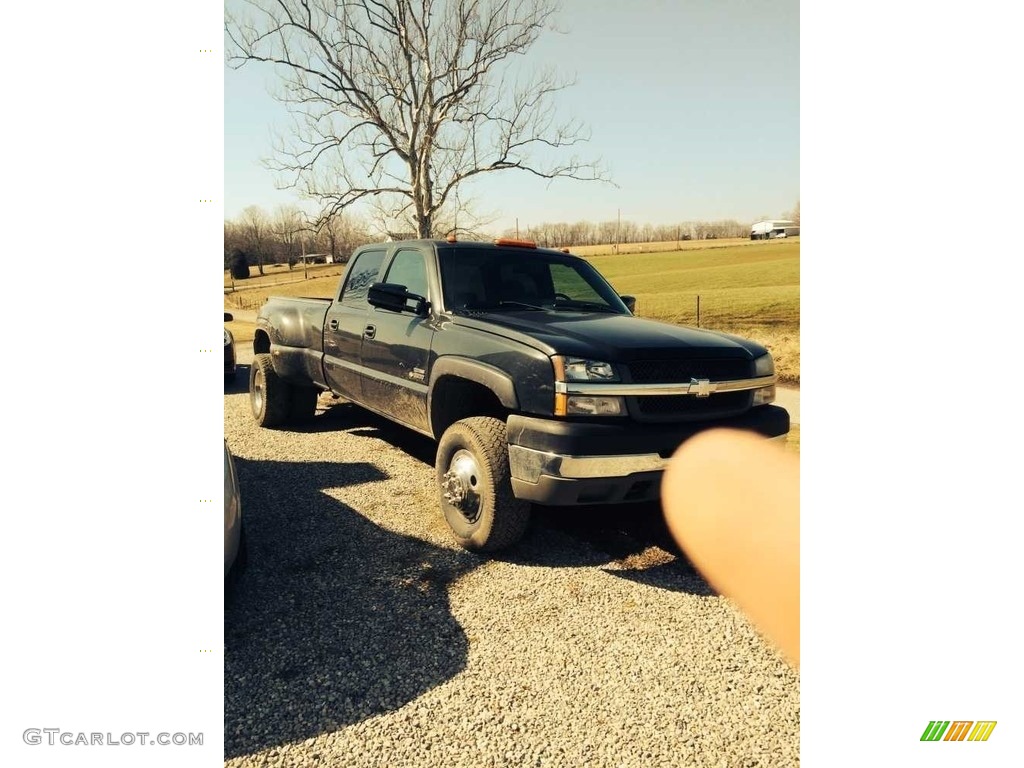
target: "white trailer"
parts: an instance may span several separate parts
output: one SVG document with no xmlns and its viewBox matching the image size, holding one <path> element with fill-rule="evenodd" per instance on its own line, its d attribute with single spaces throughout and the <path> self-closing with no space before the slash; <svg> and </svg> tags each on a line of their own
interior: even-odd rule
<svg viewBox="0 0 1024 768">
<path fill-rule="evenodd" d="M 751 230 L 750 239 L 755 240 L 780 238 L 798 236 L 799 234 L 799 225 L 795 222 L 787 220 L 769 220 L 756 223 L 752 225 Z"/>
</svg>

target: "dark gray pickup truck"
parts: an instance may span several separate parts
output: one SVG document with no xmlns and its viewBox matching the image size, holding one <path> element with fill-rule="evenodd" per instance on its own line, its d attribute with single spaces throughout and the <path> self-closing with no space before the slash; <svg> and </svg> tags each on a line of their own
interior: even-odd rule
<svg viewBox="0 0 1024 768">
<path fill-rule="evenodd" d="M 515 544 L 527 527 L 531 503 L 550 505 L 622 503 L 657 499 L 662 472 L 677 446 L 697 432 L 717 426 L 749 430 L 769 438 L 784 439 L 789 430 L 789 413 L 773 404 L 776 380 L 772 356 L 759 344 L 730 335 L 640 319 L 632 314 L 633 297 L 619 296 L 587 260 L 511 239 L 487 243 L 419 240 L 368 245 L 355 252 L 334 300 L 271 298 L 259 311 L 250 379 L 251 410 L 261 427 L 278 427 L 314 416 L 319 393 L 326 390 L 438 441 L 436 476 L 439 504 L 458 542 L 468 549 L 493 551 Z"/>
</svg>

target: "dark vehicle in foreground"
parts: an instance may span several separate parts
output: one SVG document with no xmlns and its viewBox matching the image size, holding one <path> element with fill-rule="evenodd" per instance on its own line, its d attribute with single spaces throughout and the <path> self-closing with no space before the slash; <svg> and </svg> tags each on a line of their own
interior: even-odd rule
<svg viewBox="0 0 1024 768">
<path fill-rule="evenodd" d="M 395 242 L 364 246 L 355 253 L 334 299 L 271 298 L 258 313 L 250 378 L 252 414 L 262 427 L 279 427 L 314 415 L 319 393 L 326 390 L 438 441 L 436 476 L 439 504 L 459 544 L 471 550 L 498 550 L 517 542 L 527 527 L 531 503 L 556 506 L 656 500 L 663 470 L 678 445 L 699 431 L 718 426 L 754 431 L 768 438 L 784 439 L 789 430 L 789 414 L 773 403 L 776 379 L 771 355 L 757 343 L 734 336 L 641 319 L 632 314 L 634 298 L 619 295 L 587 260 L 522 241 L 455 242 L 450 239 Z"/>
<path fill-rule="evenodd" d="M 224 331 L 224 371 L 225 381 L 229 382 L 235 379 L 237 372 L 237 359 L 234 338 L 231 332 L 225 326 Z M 224 316 L 224 323 L 233 322 L 233 315 L 225 311 Z"/>
<path fill-rule="evenodd" d="M 238 573 L 244 565 L 245 555 L 245 545 L 242 524 L 241 496 L 233 457 L 225 439 L 224 446 L 224 571 L 226 579 Z"/>
</svg>

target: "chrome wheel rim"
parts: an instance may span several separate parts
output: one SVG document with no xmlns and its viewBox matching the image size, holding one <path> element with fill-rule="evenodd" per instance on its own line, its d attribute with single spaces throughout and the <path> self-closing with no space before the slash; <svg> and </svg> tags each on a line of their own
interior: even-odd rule
<svg viewBox="0 0 1024 768">
<path fill-rule="evenodd" d="M 441 479 L 441 490 L 444 501 L 455 509 L 471 524 L 479 521 L 481 510 L 481 495 L 482 477 L 479 465 L 472 453 L 463 449 L 456 452 L 451 459 L 448 470 Z"/>
<path fill-rule="evenodd" d="M 255 414 L 259 415 L 261 411 L 264 397 L 265 382 L 265 378 L 262 370 L 257 367 L 254 375 L 252 393 L 252 406 Z"/>
</svg>

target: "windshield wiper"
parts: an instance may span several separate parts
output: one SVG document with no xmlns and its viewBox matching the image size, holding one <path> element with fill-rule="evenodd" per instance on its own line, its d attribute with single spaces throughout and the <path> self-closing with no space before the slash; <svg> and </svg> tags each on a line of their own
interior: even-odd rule
<svg viewBox="0 0 1024 768">
<path fill-rule="evenodd" d="M 497 306 L 500 307 L 512 306 L 524 308 L 532 310 L 547 311 L 551 307 L 544 307 L 523 302 L 508 300 L 498 301 Z"/>
<path fill-rule="evenodd" d="M 556 304 L 554 308 L 557 312 L 558 310 L 567 311 L 589 311 L 605 313 L 620 314 L 615 309 L 609 306 L 590 302 L 580 301 L 575 301 L 571 304 Z"/>
</svg>

